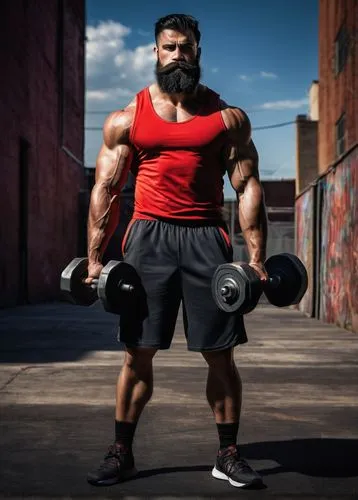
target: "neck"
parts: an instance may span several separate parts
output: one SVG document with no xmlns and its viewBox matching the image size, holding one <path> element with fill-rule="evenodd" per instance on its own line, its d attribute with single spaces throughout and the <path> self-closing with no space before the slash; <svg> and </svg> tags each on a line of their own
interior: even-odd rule
<svg viewBox="0 0 358 500">
<path fill-rule="evenodd" d="M 157 83 L 156 85 L 156 89 L 158 93 L 159 96 L 163 99 L 170 102 L 175 106 L 180 105 L 184 105 L 189 103 L 192 101 L 197 99 L 200 89 L 200 85 L 199 83 L 193 92 L 189 94 L 185 93 L 178 93 L 170 94 L 162 92 Z"/>
</svg>

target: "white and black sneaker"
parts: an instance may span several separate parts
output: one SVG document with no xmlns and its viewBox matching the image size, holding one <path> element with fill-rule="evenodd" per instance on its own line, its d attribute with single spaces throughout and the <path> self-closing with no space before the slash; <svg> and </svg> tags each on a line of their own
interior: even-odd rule
<svg viewBox="0 0 358 500">
<path fill-rule="evenodd" d="M 237 446 L 233 445 L 223 450 L 219 450 L 214 468 L 212 470 L 212 476 L 217 479 L 228 480 L 230 484 L 236 487 L 244 487 L 259 486 L 263 484 L 261 476 L 254 470 L 250 466 L 244 459 L 240 458 Z"/>
</svg>

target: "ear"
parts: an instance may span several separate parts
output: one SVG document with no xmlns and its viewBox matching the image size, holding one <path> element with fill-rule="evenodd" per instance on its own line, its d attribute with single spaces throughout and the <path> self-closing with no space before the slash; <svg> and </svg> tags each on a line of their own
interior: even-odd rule
<svg viewBox="0 0 358 500">
<path fill-rule="evenodd" d="M 198 61 L 200 59 L 201 55 L 201 47 L 198 47 L 197 51 L 197 55 Z"/>
<path fill-rule="evenodd" d="M 158 54 L 158 47 L 156 46 L 153 47 L 153 52 L 156 54 Z"/>
</svg>

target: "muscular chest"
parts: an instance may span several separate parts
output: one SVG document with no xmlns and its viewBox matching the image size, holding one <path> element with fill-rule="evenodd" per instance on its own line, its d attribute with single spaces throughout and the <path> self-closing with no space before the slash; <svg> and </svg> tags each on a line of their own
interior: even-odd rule
<svg viewBox="0 0 358 500">
<path fill-rule="evenodd" d="M 199 106 L 194 104 L 189 106 L 176 106 L 170 103 L 164 102 L 157 102 L 153 101 L 153 108 L 156 114 L 162 119 L 169 122 L 180 123 L 187 121 L 193 118 L 197 114 L 199 110 Z"/>
<path fill-rule="evenodd" d="M 187 106 L 176 106 L 165 100 L 150 99 L 149 93 L 146 89 L 139 97 L 139 102 L 131 137 L 134 146 L 139 150 L 151 152 L 166 151 L 175 148 L 181 149 L 200 150 L 200 155 L 210 145 L 220 140 L 225 129 L 219 110 L 209 107 L 198 109 L 199 104 L 195 102 Z"/>
</svg>

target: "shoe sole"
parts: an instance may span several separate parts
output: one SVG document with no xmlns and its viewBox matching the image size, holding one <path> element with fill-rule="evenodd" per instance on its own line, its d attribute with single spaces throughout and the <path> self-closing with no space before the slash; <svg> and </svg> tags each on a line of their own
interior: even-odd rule
<svg viewBox="0 0 358 500">
<path fill-rule="evenodd" d="M 131 470 L 123 472 L 123 473 L 120 478 L 114 478 L 97 481 L 88 479 L 87 480 L 91 485 L 98 486 L 108 486 L 116 484 L 121 482 L 127 479 L 129 479 L 137 475 L 139 471 L 135 468 L 131 469 Z"/>
<path fill-rule="evenodd" d="M 225 474 L 220 471 L 215 466 L 212 470 L 212 476 L 217 479 L 224 480 L 228 480 L 231 485 L 235 487 L 244 488 L 250 486 L 262 484 L 262 480 L 260 478 L 256 478 L 251 481 L 247 483 L 242 483 L 235 481 L 230 478 Z"/>
</svg>

